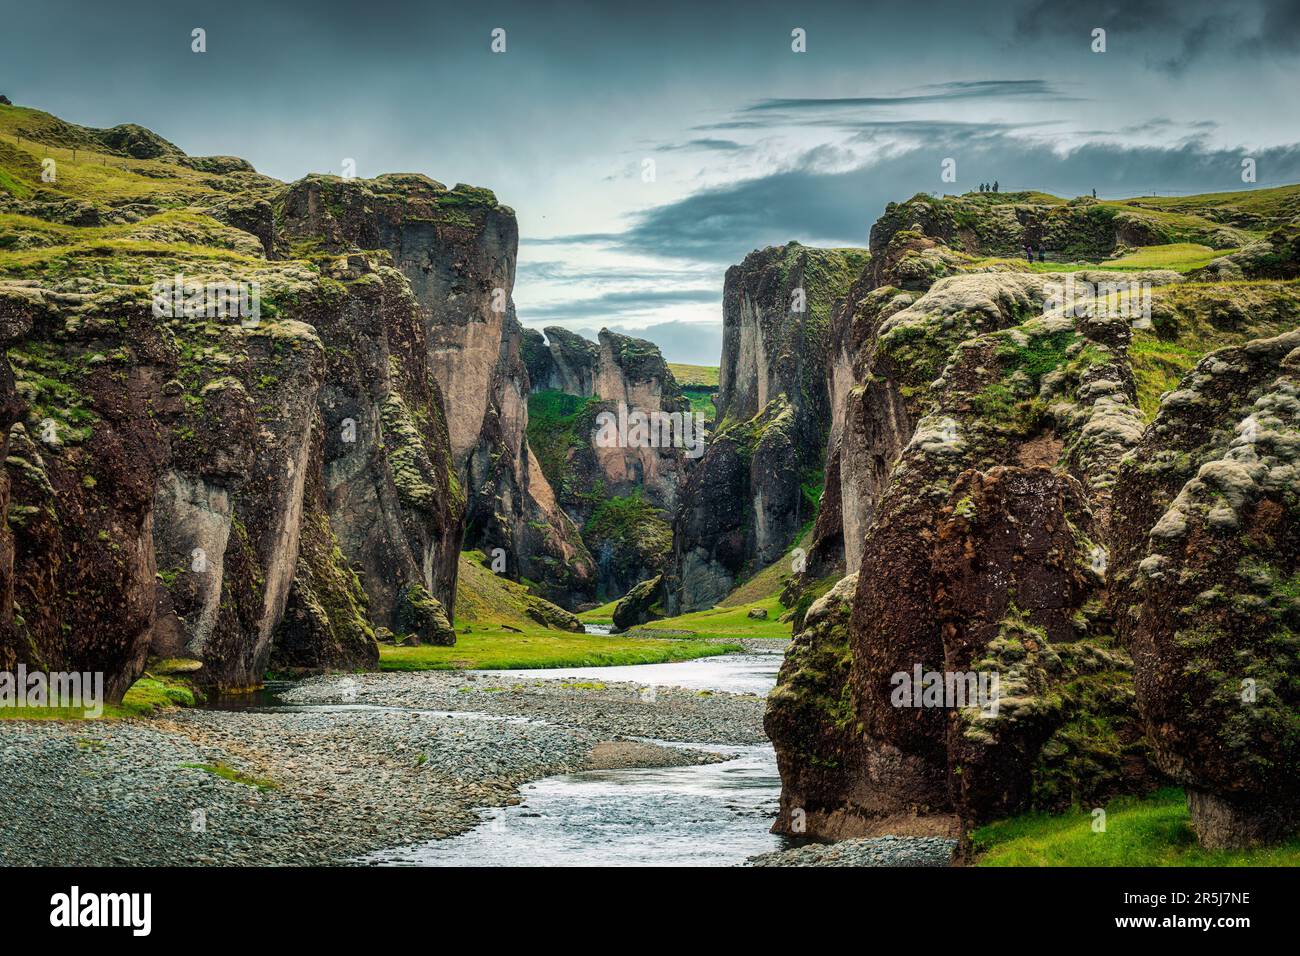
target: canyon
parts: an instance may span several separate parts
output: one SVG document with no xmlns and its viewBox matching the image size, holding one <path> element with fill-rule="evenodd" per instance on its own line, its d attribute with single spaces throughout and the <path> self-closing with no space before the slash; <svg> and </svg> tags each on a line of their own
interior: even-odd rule
<svg viewBox="0 0 1300 956">
<path fill-rule="evenodd" d="M 1300 828 L 1297 656 L 1300 596 L 1300 188 L 1120 202 L 1010 192 L 916 197 L 886 206 L 863 250 L 786 244 L 754 251 L 726 272 L 722 297 L 723 347 L 703 446 L 597 440 L 602 414 L 691 415 L 697 400 L 653 343 L 604 328 L 593 341 L 560 327 L 525 328 L 513 303 L 519 236 L 515 214 L 488 189 L 405 174 L 276 182 L 235 157 L 193 157 L 140 126 L 97 130 L 3 103 L 23 142 L 0 137 L 0 347 L 0 510 L 0 670 L 101 671 L 113 702 L 155 661 L 182 661 L 195 684 L 214 691 L 249 690 L 267 676 L 375 670 L 381 643 L 453 645 L 464 616 L 456 598 L 466 552 L 495 559 L 545 629 L 581 629 L 572 612 L 611 602 L 617 628 L 778 596 L 777 612 L 794 636 L 763 718 L 782 780 L 777 832 L 832 840 L 901 832 L 964 840 L 978 824 L 1030 811 L 1064 811 L 1175 784 L 1185 789 L 1195 834 L 1208 849 L 1276 843 Z M 160 310 L 151 284 L 163 276 L 258 290 L 256 319 Z M 998 707 L 896 705 L 897 674 L 997 675 Z M 41 180 L 40 151 L 78 149 L 102 158 L 93 175 L 72 160 L 53 184 Z M 1135 311 L 1088 292 L 1110 286 L 1140 290 Z M 1067 280 L 1083 290 L 1078 301 L 1059 301 Z M 1029 244 L 1051 261 L 1014 258 Z M 1170 259 L 1191 245 L 1204 262 Z"/>
</svg>

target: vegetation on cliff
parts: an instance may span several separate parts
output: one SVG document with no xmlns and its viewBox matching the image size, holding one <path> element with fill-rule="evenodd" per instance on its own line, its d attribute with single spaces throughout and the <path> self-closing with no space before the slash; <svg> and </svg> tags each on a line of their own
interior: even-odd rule
<svg viewBox="0 0 1300 956">
<path fill-rule="evenodd" d="M 12 376 L 18 418 L 5 442 L 13 478 L 7 513 L 14 535 L 12 612 L 0 613 L 0 663 L 107 671 L 110 698 L 119 699 L 151 655 L 192 659 L 196 684 L 225 688 L 258 684 L 275 650 L 277 669 L 292 670 L 375 666 L 375 628 L 401 629 L 396 618 L 421 617 L 417 632 L 454 638 L 432 607 L 451 613 L 465 497 L 452 467 L 442 397 L 432 376 L 424 323 L 411 287 L 385 253 L 360 254 L 331 223 L 298 214 L 286 197 L 299 194 L 230 157 L 194 158 L 139 126 L 94 131 L 24 108 L 0 105 L 0 331 Z M 498 214 L 494 196 L 469 186 L 448 190 L 420 176 L 377 180 L 372 193 Z M 320 227 L 311 261 L 289 260 L 287 238 L 308 239 Z"/>
<path fill-rule="evenodd" d="M 1294 707 L 1285 592 L 1295 570 L 1282 542 L 1293 535 L 1293 496 L 1282 487 L 1294 466 L 1292 342 L 1297 313 L 1287 220 L 1296 216 L 1300 187 L 1176 200 L 1070 201 L 1035 193 L 921 197 L 890 206 L 872 231 L 872 259 L 833 325 L 841 358 L 829 385 L 843 397 L 813 547 L 821 567 L 834 566 L 836 548 L 858 580 L 843 615 L 807 612 L 768 711 L 783 776 L 782 822 L 800 810 L 818 835 L 860 834 L 891 813 L 951 814 L 974 823 L 1026 810 L 1097 806 L 1117 794 L 1150 792 L 1169 774 L 1189 788 L 1190 820 L 1203 846 L 1224 847 L 1276 839 L 1296 826 L 1294 791 L 1276 775 L 1290 762 Z M 915 665 L 999 673 L 1003 707 L 991 716 L 970 707 L 900 712 L 880 689 Z M 1241 706 L 1242 683 L 1270 688 L 1253 706 Z M 1107 281 L 1126 286 L 1116 298 L 1092 298 Z M 1081 300 L 1061 302 L 1064 282 L 1076 282 Z M 1023 247 L 1044 251 L 1049 262 L 1024 262 Z M 792 592 L 813 588 L 807 574 L 791 581 Z M 867 773 L 878 760 L 890 764 L 889 774 Z"/>
</svg>

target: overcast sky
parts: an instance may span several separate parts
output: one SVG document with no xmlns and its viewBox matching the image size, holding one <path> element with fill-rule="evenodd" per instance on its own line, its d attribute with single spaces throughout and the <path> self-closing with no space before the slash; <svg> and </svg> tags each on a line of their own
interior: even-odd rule
<svg viewBox="0 0 1300 956">
<path fill-rule="evenodd" d="M 960 192 L 996 178 L 1003 189 L 1036 188 L 1073 196 L 1095 188 L 1102 197 L 1242 188 L 1240 159 L 1256 157 L 1259 184 L 1300 181 L 1296 72 L 1300 51 L 1300 1 L 1205 3 L 1168 0 L 956 2 L 643 3 L 357 2 L 64 3 L 0 0 L 0 93 L 87 126 L 140 122 L 194 154 L 236 154 L 283 181 L 311 172 L 341 172 L 344 158 L 355 159 L 359 176 L 417 170 L 443 182 L 486 185 L 517 211 L 522 239 L 515 298 L 525 325 L 561 325 L 590 334 L 605 325 L 654 338 L 671 360 L 718 363 L 722 272 L 752 249 L 793 239 L 809 244 L 862 245 L 885 204 L 921 191 Z M 191 53 L 191 30 L 207 32 L 207 53 Z M 939 179 L 946 157 L 957 162 L 956 184 Z M 806 53 L 791 51 L 794 28 L 806 30 Z M 490 51 L 494 28 L 505 29 L 506 52 Z M 1105 29 L 1106 52 L 1093 53 L 1093 30 Z"/>
</svg>

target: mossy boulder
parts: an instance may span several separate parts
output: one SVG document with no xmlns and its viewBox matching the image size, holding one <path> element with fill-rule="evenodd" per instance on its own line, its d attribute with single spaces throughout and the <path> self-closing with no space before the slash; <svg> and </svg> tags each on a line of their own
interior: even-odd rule
<svg viewBox="0 0 1300 956">
<path fill-rule="evenodd" d="M 525 610 L 527 616 L 545 627 L 579 633 L 584 632 L 584 627 L 580 619 L 575 615 L 546 600 L 530 595 L 527 599 Z"/>
<path fill-rule="evenodd" d="M 452 627 L 441 602 L 431 596 L 422 584 L 411 584 L 403 594 L 404 601 L 398 607 L 396 623 L 400 634 L 404 634 L 414 638 L 420 643 L 452 647 L 456 642 L 456 633 Z"/>
<path fill-rule="evenodd" d="M 663 616 L 661 604 L 662 598 L 663 577 L 660 575 L 637 584 L 616 604 L 612 617 L 615 628 L 622 631 Z"/>
</svg>

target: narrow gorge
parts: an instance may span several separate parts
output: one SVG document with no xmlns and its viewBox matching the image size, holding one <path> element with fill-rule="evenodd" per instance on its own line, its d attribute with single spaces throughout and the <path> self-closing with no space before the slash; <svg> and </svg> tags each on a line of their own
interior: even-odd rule
<svg viewBox="0 0 1300 956">
<path fill-rule="evenodd" d="M 302 840 L 301 806 L 322 835 L 306 862 L 427 862 L 475 849 L 509 859 L 477 825 L 488 807 L 526 829 L 519 788 L 544 779 L 545 802 L 621 800 L 669 828 L 705 780 L 716 856 L 794 863 L 826 853 L 901 866 L 980 862 L 992 825 L 1162 800 L 1181 807 L 1200 851 L 1290 848 L 1300 821 L 1300 187 L 1118 200 L 985 190 L 889 202 L 862 249 L 786 243 L 752 251 L 722 275 L 718 366 L 674 363 L 672 348 L 629 333 L 616 313 L 595 333 L 535 321 L 514 303 L 521 245 L 516 215 L 492 190 L 405 173 L 273 180 L 235 156 L 193 156 L 140 125 L 96 129 L 0 100 L 0 672 L 99 673 L 122 738 L 174 776 L 157 785 L 124 766 L 76 778 L 219 799 L 182 773 L 199 769 L 294 805 L 271 823 L 234 798 L 221 807 L 241 823 L 210 853 L 114 823 L 87 852 L 97 864 L 127 855 L 123 842 L 192 863 L 276 863 Z M 59 714 L 43 728 L 20 712 L 0 750 L 26 776 L 80 754 L 78 722 Z M 633 799 L 580 774 L 664 771 L 670 783 Z M 726 760 L 772 797 L 732 814 Z M 324 819 L 351 805 L 372 829 L 334 827 Z M 690 859 L 704 825 L 679 836 L 674 862 Z M 640 830 L 626 841 L 645 863 L 657 849 Z"/>
</svg>

